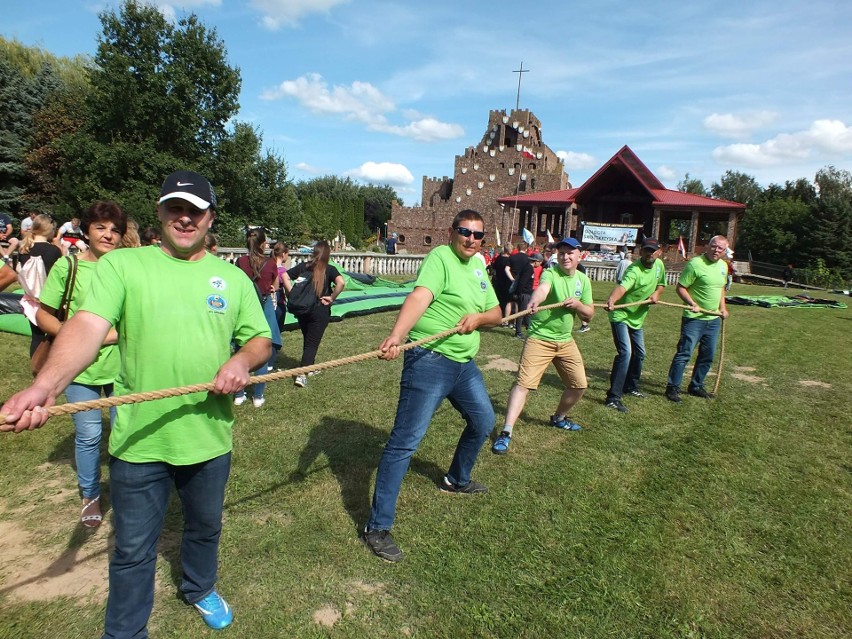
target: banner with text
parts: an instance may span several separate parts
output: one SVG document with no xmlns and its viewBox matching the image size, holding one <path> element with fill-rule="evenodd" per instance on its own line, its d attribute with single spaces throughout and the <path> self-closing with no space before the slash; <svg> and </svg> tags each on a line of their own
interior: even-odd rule
<svg viewBox="0 0 852 639">
<path fill-rule="evenodd" d="M 587 223 L 583 227 L 583 234 L 581 241 L 587 244 L 601 244 L 635 246 L 639 227 L 635 226 L 619 226 L 597 225 Z"/>
</svg>

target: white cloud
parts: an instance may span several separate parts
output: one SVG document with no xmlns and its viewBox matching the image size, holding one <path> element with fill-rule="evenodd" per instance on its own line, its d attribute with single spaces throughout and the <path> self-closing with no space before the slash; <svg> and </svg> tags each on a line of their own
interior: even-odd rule
<svg viewBox="0 0 852 639">
<path fill-rule="evenodd" d="M 220 6 L 222 0 L 178 0 L 175 2 L 156 2 L 155 6 L 169 22 L 176 22 L 178 14 L 194 8 L 207 5 L 214 6 Z"/>
<path fill-rule="evenodd" d="M 565 151 L 561 150 L 556 152 L 557 157 L 563 160 L 566 168 L 571 169 L 588 169 L 596 167 L 598 163 L 594 156 L 589 154 L 570 151 Z"/>
<path fill-rule="evenodd" d="M 746 144 L 742 143 L 719 147 L 713 150 L 713 158 L 720 163 L 732 163 L 752 167 L 763 167 L 804 160 L 815 156 L 837 156 L 852 153 L 852 129 L 839 120 L 817 120 L 806 130 L 793 133 L 785 133 L 759 144 Z"/>
<path fill-rule="evenodd" d="M 356 81 L 348 86 L 337 85 L 330 87 L 319 74 L 311 73 L 295 79 L 282 82 L 278 87 L 263 92 L 260 99 L 275 100 L 285 98 L 294 98 L 312 112 L 324 114 L 341 115 L 348 119 L 358 121 L 366 125 L 369 130 L 377 131 L 428 142 L 459 138 L 465 133 L 460 125 L 442 122 L 432 117 L 423 117 L 403 125 L 396 125 L 389 122 L 386 115 L 396 111 L 396 104 L 370 83 Z M 420 117 L 415 111 L 406 110 L 404 115 L 411 117 Z"/>
<path fill-rule="evenodd" d="M 675 169 L 666 165 L 662 165 L 657 168 L 655 175 L 663 181 L 670 182 L 678 177 L 678 174 Z"/>
<path fill-rule="evenodd" d="M 295 165 L 296 169 L 302 172 L 313 175 L 317 175 L 322 174 L 328 172 L 323 169 L 304 162 L 300 162 Z"/>
<path fill-rule="evenodd" d="M 396 126 L 377 122 L 370 125 L 371 130 L 385 132 L 426 142 L 455 139 L 464 136 L 464 128 L 457 124 L 445 123 L 428 117 L 410 123 L 404 126 Z"/>
<path fill-rule="evenodd" d="M 383 162 L 375 162 L 369 161 L 364 163 L 360 167 L 346 171 L 345 175 L 355 178 L 361 179 L 367 182 L 377 184 L 388 184 L 392 186 L 405 186 L 413 183 L 414 177 L 405 165 L 395 163 Z"/>
<path fill-rule="evenodd" d="M 277 30 L 283 26 L 295 26 L 301 18 L 311 13 L 327 13 L 337 5 L 348 2 L 348 0 L 250 0 L 250 6 L 262 15 L 261 23 L 269 30 Z"/>
<path fill-rule="evenodd" d="M 778 118 L 778 114 L 774 112 L 765 110 L 741 115 L 737 115 L 729 113 L 723 114 L 714 113 L 706 117 L 703 121 L 704 128 L 723 137 L 738 139 L 746 138 L 753 132 L 770 124 Z"/>
</svg>

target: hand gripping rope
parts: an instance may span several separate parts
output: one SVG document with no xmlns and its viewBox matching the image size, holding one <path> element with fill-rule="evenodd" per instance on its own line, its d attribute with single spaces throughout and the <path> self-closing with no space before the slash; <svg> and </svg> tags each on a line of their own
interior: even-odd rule
<svg viewBox="0 0 852 639">
<path fill-rule="evenodd" d="M 143 392 L 79 402 L 54 405 L 44 409 L 51 417 L 71 414 L 84 411 L 137 403 L 213 390 L 214 382 L 208 382 L 160 390 Z M 320 363 L 250 377 L 248 384 L 266 383 L 316 372 L 377 358 L 383 354 L 379 349 L 360 354 Z M 399 351 L 403 352 L 424 344 L 451 336 L 459 332 L 461 328 L 457 326 L 446 330 L 400 346 Z M 721 382 L 725 340 L 725 323 L 722 317 L 722 339 L 714 393 L 718 392 Z M 612 309 L 618 309 L 651 304 L 650 299 L 628 304 L 614 305 Z M 509 322 L 532 313 L 529 309 L 503 318 L 502 322 Z M 688 309 L 691 306 L 659 301 L 657 305 Z M 562 307 L 563 303 L 560 302 L 540 307 L 536 310 L 547 310 Z M 700 309 L 702 313 L 721 317 L 722 313 Z M 0 425 L 5 422 L 6 415 L 0 412 Z M 606 304 L 594 303 L 593 307 L 604 308 Z"/>
</svg>

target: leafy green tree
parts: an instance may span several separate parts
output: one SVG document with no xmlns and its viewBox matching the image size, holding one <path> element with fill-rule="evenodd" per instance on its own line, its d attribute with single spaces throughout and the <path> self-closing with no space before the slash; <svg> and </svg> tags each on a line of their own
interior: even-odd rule
<svg viewBox="0 0 852 639">
<path fill-rule="evenodd" d="M 852 279 L 852 173 L 828 165 L 817 173 L 815 179 L 818 189 L 818 200 L 807 228 L 807 254 L 810 262 L 815 263 L 821 259 L 828 269 L 837 271 L 844 279 Z"/>
<path fill-rule="evenodd" d="M 751 251 L 754 259 L 778 264 L 799 263 L 799 257 L 802 247 L 801 238 L 810 218 L 811 210 L 809 206 L 800 200 L 789 197 L 772 199 L 762 199 L 747 211 L 741 223 L 738 247 Z"/>
<path fill-rule="evenodd" d="M 678 191 L 704 196 L 708 196 L 708 192 L 700 179 L 696 178 L 691 178 L 688 172 L 687 172 L 682 180 L 678 183 L 676 187 Z"/>
<path fill-rule="evenodd" d="M 762 193 L 762 189 L 753 177 L 741 172 L 728 170 L 722 177 L 719 183 L 714 183 L 710 189 L 710 194 L 715 198 L 736 202 L 744 204 L 749 208 L 755 203 Z"/>
</svg>

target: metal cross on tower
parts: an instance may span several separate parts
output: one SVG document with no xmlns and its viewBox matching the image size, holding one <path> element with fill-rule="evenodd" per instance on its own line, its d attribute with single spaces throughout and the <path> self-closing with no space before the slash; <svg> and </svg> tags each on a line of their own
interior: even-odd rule
<svg viewBox="0 0 852 639">
<path fill-rule="evenodd" d="M 520 92 L 521 86 L 522 74 L 529 72 L 529 69 L 523 69 L 523 62 L 521 61 L 519 70 L 513 70 L 513 73 L 518 73 L 519 77 L 518 82 L 518 86 L 516 104 L 516 110 L 520 109 L 519 108 Z"/>
</svg>

